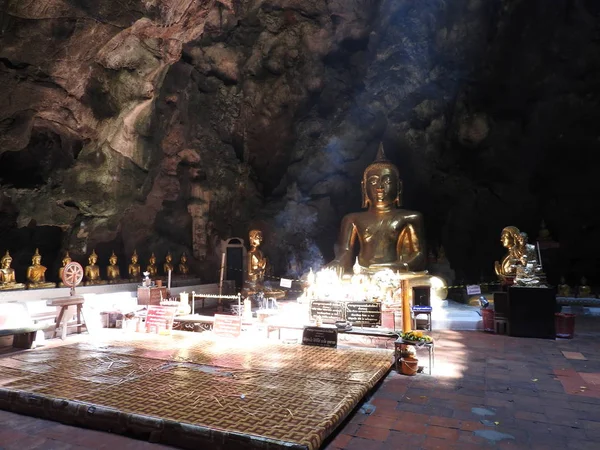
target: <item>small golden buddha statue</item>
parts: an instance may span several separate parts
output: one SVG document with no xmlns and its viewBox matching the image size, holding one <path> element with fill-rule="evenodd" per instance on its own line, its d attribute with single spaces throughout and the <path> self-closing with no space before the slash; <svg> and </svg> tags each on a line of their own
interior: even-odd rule
<svg viewBox="0 0 600 450">
<path fill-rule="evenodd" d="M 15 271 L 11 266 L 12 262 L 12 258 L 7 250 L 5 255 L 0 259 L 0 290 L 16 290 L 25 288 L 25 284 L 16 282 Z"/>
<path fill-rule="evenodd" d="M 72 262 L 72 258 L 70 256 L 68 251 L 66 251 L 64 256 L 61 262 L 62 264 L 58 272 L 58 277 L 59 281 L 58 286 L 61 287 L 65 287 L 65 284 L 63 283 L 62 278 L 64 271 L 65 267 L 71 262 Z"/>
<path fill-rule="evenodd" d="M 32 257 L 32 265 L 28 267 L 26 277 L 28 281 L 27 286 L 28 289 L 34 289 L 49 288 L 56 287 L 55 283 L 45 281 L 45 277 L 46 267 L 41 264 L 42 258 L 37 247 L 34 254 Z"/>
<path fill-rule="evenodd" d="M 580 281 L 580 284 L 578 288 L 578 297 L 583 298 L 591 298 L 592 296 L 591 287 L 587 285 L 587 280 L 585 276 L 583 276 Z"/>
<path fill-rule="evenodd" d="M 438 250 L 438 255 L 437 262 L 441 264 L 443 264 L 448 262 L 448 260 L 446 256 L 445 250 L 443 246 L 440 246 Z"/>
<path fill-rule="evenodd" d="M 354 246 L 358 239 L 359 245 L 358 261 L 364 272 L 372 274 L 385 269 L 402 272 L 413 271 L 424 271 L 426 263 L 425 237 L 422 214 L 414 211 L 400 209 L 402 184 L 397 167 L 386 158 L 381 143 L 376 158 L 364 171 L 362 185 L 363 208 L 367 208 L 367 211 L 347 214 L 342 221 L 335 259 L 326 266 L 350 272 L 352 266 Z"/>
<path fill-rule="evenodd" d="M 105 284 L 106 282 L 101 279 L 100 272 L 100 268 L 97 264 L 98 256 L 94 249 L 88 258 L 88 265 L 84 268 L 85 284 L 87 286 L 92 285 L 96 285 Z"/>
<path fill-rule="evenodd" d="M 183 276 L 187 276 L 189 273 L 189 268 L 187 264 L 187 257 L 185 253 L 186 252 L 182 253 L 178 267 L 179 274 Z"/>
<path fill-rule="evenodd" d="M 565 277 L 561 275 L 560 282 L 560 283 L 557 288 L 557 297 L 571 297 L 572 293 L 570 286 L 566 284 Z"/>
<path fill-rule="evenodd" d="M 120 269 L 118 265 L 117 266 L 118 259 L 113 250 L 113 252 L 109 258 L 109 264 L 107 267 L 107 279 L 110 284 L 117 284 L 122 282 L 120 275 Z"/>
<path fill-rule="evenodd" d="M 549 230 L 547 228 L 544 220 L 542 220 L 540 225 L 540 229 L 537 240 L 540 241 L 552 241 L 552 237 Z"/>
<path fill-rule="evenodd" d="M 139 259 L 136 251 L 135 249 L 131 257 L 131 262 L 128 267 L 128 272 L 130 281 L 131 280 L 139 280 L 141 276 L 141 269 L 139 263 L 138 264 Z"/>
<path fill-rule="evenodd" d="M 251 230 L 249 234 L 249 239 L 250 249 L 247 254 L 247 280 L 252 283 L 263 283 L 266 269 L 267 261 L 259 247 L 261 245 L 263 238 L 262 232 L 259 230 Z"/>
<path fill-rule="evenodd" d="M 149 259 L 149 263 L 146 269 L 147 272 L 149 272 L 149 276 L 152 278 L 156 277 L 157 273 L 158 273 L 157 268 L 156 261 L 156 257 L 153 251 Z"/>
<path fill-rule="evenodd" d="M 503 229 L 501 235 L 501 241 L 503 246 L 508 249 L 508 253 L 504 257 L 501 262 L 495 261 L 495 273 L 501 281 L 513 280 L 516 275 L 516 269 L 522 258 L 525 254 L 525 250 L 522 246 L 522 237 L 518 228 L 513 226 L 508 226 Z"/>
<path fill-rule="evenodd" d="M 165 257 L 165 261 L 163 265 L 163 270 L 165 275 L 168 275 L 169 271 L 174 272 L 173 258 L 170 251 L 169 251 Z"/>
</svg>

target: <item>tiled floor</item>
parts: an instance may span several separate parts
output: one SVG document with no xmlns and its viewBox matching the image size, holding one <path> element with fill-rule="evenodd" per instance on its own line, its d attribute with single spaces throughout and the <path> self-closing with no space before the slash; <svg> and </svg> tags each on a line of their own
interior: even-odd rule
<svg viewBox="0 0 600 450">
<path fill-rule="evenodd" d="M 391 372 L 374 394 L 347 422 L 325 448 L 329 450 L 432 449 L 566 449 L 583 450 L 600 448 L 600 328 L 597 320 L 574 339 L 557 341 L 514 338 L 477 332 L 461 332 L 445 331 L 436 333 L 436 365 L 433 376 L 423 375 L 408 377 Z M 0 448 L 7 449 L 152 449 L 169 448 L 106 433 L 81 429 L 0 411 Z"/>
</svg>

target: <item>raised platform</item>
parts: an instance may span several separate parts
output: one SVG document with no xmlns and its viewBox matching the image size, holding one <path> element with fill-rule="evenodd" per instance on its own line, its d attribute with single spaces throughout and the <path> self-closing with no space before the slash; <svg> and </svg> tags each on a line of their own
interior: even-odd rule
<svg viewBox="0 0 600 450">
<path fill-rule="evenodd" d="M 8 354 L 0 358 L 0 408 L 85 427 L 133 434 L 153 441 L 185 448 L 213 448 L 222 450 L 243 448 L 316 450 L 392 366 L 392 351 L 377 349 L 324 348 L 281 344 L 266 340 L 213 338 L 206 333 L 175 332 L 170 337 L 104 330 L 102 341 L 90 341 L 40 350 Z"/>
</svg>

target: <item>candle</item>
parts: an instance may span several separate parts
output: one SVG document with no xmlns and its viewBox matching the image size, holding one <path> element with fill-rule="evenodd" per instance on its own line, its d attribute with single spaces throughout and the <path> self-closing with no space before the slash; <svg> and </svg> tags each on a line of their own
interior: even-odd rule
<svg viewBox="0 0 600 450">
<path fill-rule="evenodd" d="M 171 286 L 171 274 L 172 270 L 169 270 L 168 273 L 168 289 L 170 292 Z"/>
</svg>

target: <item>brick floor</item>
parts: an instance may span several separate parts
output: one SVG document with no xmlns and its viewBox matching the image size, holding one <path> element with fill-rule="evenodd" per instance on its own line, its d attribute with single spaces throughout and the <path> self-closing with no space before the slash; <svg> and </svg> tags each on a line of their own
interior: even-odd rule
<svg viewBox="0 0 600 450">
<path fill-rule="evenodd" d="M 462 332 L 444 331 L 433 333 L 436 340 L 436 365 L 433 376 L 422 374 L 410 377 L 391 372 L 368 400 L 356 411 L 324 446 L 324 450 L 469 449 L 552 449 L 583 450 L 600 448 L 600 350 L 600 326 L 576 335 L 575 339 L 559 341 L 515 338 L 478 332 Z M 121 449 L 157 450 L 171 448 L 107 433 L 77 428 L 43 420 L 0 411 L 0 450 Z"/>
</svg>

